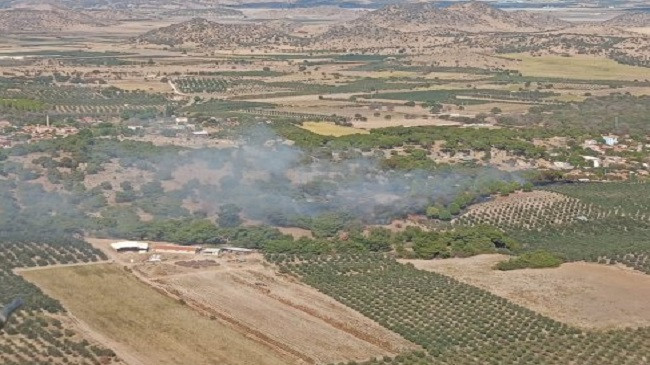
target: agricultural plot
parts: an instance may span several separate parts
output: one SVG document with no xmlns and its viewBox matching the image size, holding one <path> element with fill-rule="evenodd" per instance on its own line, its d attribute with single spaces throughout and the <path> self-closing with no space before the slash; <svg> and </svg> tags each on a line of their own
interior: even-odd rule
<svg viewBox="0 0 650 365">
<path fill-rule="evenodd" d="M 650 183 L 626 183 L 612 182 L 610 183 L 570 184 L 565 184 L 547 187 L 545 189 L 600 206 L 603 209 L 607 209 L 622 216 L 642 220 L 650 220 Z"/>
<path fill-rule="evenodd" d="M 198 271 L 195 269 L 188 271 L 175 266 L 167 268 L 158 265 L 154 272 L 154 282 L 170 292 L 180 296 L 184 301 L 234 325 L 241 331 L 256 338 L 283 353 L 287 353 L 304 362 L 318 364 L 356 360 L 365 360 L 379 356 L 394 356 L 403 351 L 417 347 L 368 319 L 309 287 L 277 275 L 272 269 L 264 267 L 249 256 L 246 263 L 230 263 L 219 260 L 215 267 Z"/>
<path fill-rule="evenodd" d="M 650 327 L 650 276 L 620 267 L 581 262 L 563 264 L 557 268 L 534 269 L 506 271 L 494 270 L 494 265 L 507 259 L 511 256 L 493 254 L 442 260 L 399 260 L 403 263 L 411 263 L 418 269 L 431 271 L 450 276 L 462 282 L 479 287 L 499 296 L 561 322 L 578 327 L 604 330 L 618 328 Z"/>
<path fill-rule="evenodd" d="M 427 102 L 452 103 L 455 104 L 465 104 L 465 105 L 486 103 L 488 101 L 479 101 L 467 99 L 468 100 L 462 100 L 455 98 L 461 94 L 467 94 L 470 90 L 416 90 L 418 91 L 396 92 L 381 92 L 370 95 L 375 99 L 400 100 L 404 101 Z"/>
<path fill-rule="evenodd" d="M 471 206 L 466 213 L 457 219 L 455 223 L 469 226 L 484 224 L 495 226 L 505 230 L 516 229 L 540 230 L 553 225 L 569 224 L 581 220 L 597 219 L 605 216 L 606 212 L 591 204 L 585 203 L 577 199 L 550 192 L 536 191 L 527 193 L 517 193 L 502 197 L 498 197 L 491 201 Z"/>
<path fill-rule="evenodd" d="M 514 364 L 528 363 L 559 364 L 575 363 L 584 364 L 639 364 L 647 362 L 647 350 L 650 346 L 650 329 L 646 328 L 600 332 L 585 331 L 561 323 L 493 295 L 481 289 L 461 283 L 449 277 L 416 269 L 410 265 L 402 265 L 392 259 L 377 255 L 346 255 L 348 256 L 273 257 L 283 271 L 294 273 L 304 281 L 415 343 L 419 344 L 426 350 L 406 353 L 395 358 L 370 360 L 367 364 Z"/>
<path fill-rule="evenodd" d="M 402 80 L 389 80 L 378 78 L 361 78 L 350 82 L 333 85 L 301 82 L 264 82 L 264 85 L 273 90 L 279 90 L 276 92 L 257 95 L 249 95 L 238 97 L 247 99 L 287 97 L 294 96 L 337 94 L 362 93 L 372 93 L 382 90 L 412 90 L 418 88 L 427 87 L 431 87 L 431 82 L 412 81 Z"/>
<path fill-rule="evenodd" d="M 567 260 L 576 261 L 584 260 L 609 264 L 621 263 L 627 266 L 646 273 L 650 273 L 650 223 L 637 221 L 632 219 L 620 217 L 610 217 L 603 219 L 585 222 L 580 221 L 567 225 L 548 227 L 540 231 L 530 230 L 511 231 L 512 235 L 525 244 L 528 251 L 544 250 L 560 254 Z"/>
<path fill-rule="evenodd" d="M 14 269 L 57 264 L 69 264 L 91 262 L 106 258 L 103 254 L 83 242 L 74 239 L 50 238 L 48 244 L 34 243 L 29 240 L 19 240 L 4 238 L 0 243 L 0 303 L 5 304 L 18 297 L 24 299 L 25 307 L 17 312 L 0 332 L 0 363 L 5 364 L 45 363 L 50 364 L 64 364 L 68 363 L 87 364 L 117 364 L 121 362 L 112 351 L 96 343 L 91 343 L 71 320 L 59 302 L 43 294 L 40 289 L 13 272 Z"/>
<path fill-rule="evenodd" d="M 228 81 L 222 78 L 183 78 L 183 79 L 174 80 L 174 84 L 184 93 L 214 93 L 225 92 L 228 87 Z"/>
<path fill-rule="evenodd" d="M 569 57 L 555 56 L 548 55 L 537 57 L 521 54 L 512 54 L 506 56 L 510 58 L 520 60 L 519 64 L 515 67 L 525 76 L 538 77 L 549 77 L 575 79 L 590 80 L 643 80 L 648 79 L 648 72 L 646 68 L 633 66 L 624 65 L 610 59 L 585 56 L 573 56 Z"/>
<path fill-rule="evenodd" d="M 440 89 L 436 90 L 420 90 L 404 92 L 380 92 L 372 95 L 372 98 L 424 102 L 433 102 L 472 105 L 477 105 L 495 101 L 508 102 L 533 103 L 546 102 L 548 98 L 558 94 L 550 92 L 541 92 L 536 90 L 528 91 L 514 91 L 491 89 Z"/>
<path fill-rule="evenodd" d="M 25 276 L 31 281 L 36 283 L 48 293 L 61 300 L 64 306 L 96 332 L 110 340 L 114 345 L 142 364 L 225 364 L 276 365 L 293 363 L 287 359 L 281 358 L 270 349 L 248 338 L 227 326 L 203 316 L 179 302 L 146 285 L 118 266 L 100 265 L 58 268 L 25 272 Z"/>
<path fill-rule="evenodd" d="M 528 193 L 517 193 L 472 206 L 453 223 L 467 225 L 488 224 L 499 228 L 508 232 L 522 242 L 528 251 L 543 250 L 555 253 L 570 261 L 578 261 L 583 260 L 608 264 L 620 263 L 643 272 L 650 273 L 650 224 L 645 192 L 648 184 L 609 183 L 607 184 L 588 184 L 562 185 L 547 187 L 548 191 L 536 191 Z"/>
<path fill-rule="evenodd" d="M 171 104 L 162 94 L 152 94 L 140 91 L 126 91 L 113 88 L 98 89 L 67 87 L 26 87 L 19 90 L 0 90 L 0 99 L 14 100 L 19 99 L 33 100 L 29 105 L 41 105 L 35 110 L 43 110 L 45 104 L 54 112 L 66 115 L 96 115 L 100 116 L 111 115 L 118 115 L 124 111 L 163 110 L 165 106 Z"/>
</svg>

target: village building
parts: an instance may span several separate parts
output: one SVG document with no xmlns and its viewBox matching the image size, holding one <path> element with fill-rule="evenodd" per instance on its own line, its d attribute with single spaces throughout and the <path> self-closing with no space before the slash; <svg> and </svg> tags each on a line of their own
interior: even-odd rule
<svg viewBox="0 0 650 365">
<path fill-rule="evenodd" d="M 198 137 L 205 137 L 209 136 L 209 134 L 208 132 L 204 130 L 199 130 L 201 131 L 196 131 L 192 132 L 192 135 Z"/>
</svg>

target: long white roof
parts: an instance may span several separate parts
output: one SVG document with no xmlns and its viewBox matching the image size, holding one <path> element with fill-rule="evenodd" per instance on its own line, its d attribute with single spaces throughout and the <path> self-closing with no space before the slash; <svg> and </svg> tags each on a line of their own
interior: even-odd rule
<svg viewBox="0 0 650 365">
<path fill-rule="evenodd" d="M 245 248 L 233 247 L 222 247 L 221 249 L 223 250 L 241 252 L 254 252 L 254 250 Z"/>
<path fill-rule="evenodd" d="M 119 242 L 111 243 L 111 247 L 116 250 L 127 249 L 149 250 L 149 245 L 147 242 L 131 241 L 121 241 Z"/>
</svg>

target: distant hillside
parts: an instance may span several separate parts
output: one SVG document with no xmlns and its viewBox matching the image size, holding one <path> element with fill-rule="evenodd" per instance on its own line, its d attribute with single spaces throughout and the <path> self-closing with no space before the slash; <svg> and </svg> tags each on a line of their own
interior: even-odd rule
<svg viewBox="0 0 650 365">
<path fill-rule="evenodd" d="M 174 46 L 186 44 L 192 44 L 210 47 L 226 47 L 260 45 L 277 45 L 296 40 L 283 30 L 262 24 L 223 24 L 200 18 L 195 18 L 188 21 L 156 29 L 137 37 L 134 41 L 138 43 L 147 43 Z"/>
<path fill-rule="evenodd" d="M 634 27 L 650 27 L 650 12 L 629 12 L 631 13 L 626 13 L 601 23 L 606 26 L 631 28 Z"/>
<path fill-rule="evenodd" d="M 4 10 L 0 10 L 0 33 L 44 32 L 45 31 L 58 31 L 77 27 L 92 26 L 104 26 L 113 24 L 113 22 L 104 18 L 99 18 L 83 12 L 73 11 L 53 7 L 46 10 L 40 10 L 28 8 L 19 8 Z"/>
<path fill-rule="evenodd" d="M 565 27 L 570 24 L 550 16 L 521 11 L 513 12 L 508 12 L 500 10 L 484 2 L 473 1 L 455 4 L 445 8 L 440 8 L 431 3 L 422 3 L 391 5 L 367 14 L 354 21 L 354 25 L 369 24 L 404 31 L 415 31 L 434 30 L 441 31 L 456 30 L 472 32 L 494 31 L 503 32 L 534 31 L 554 29 Z"/>
<path fill-rule="evenodd" d="M 195 17 L 244 17 L 244 13 L 238 10 L 228 8 L 220 7 L 215 7 L 213 8 L 196 8 L 180 9 L 170 10 L 163 13 L 164 16 L 172 16 Z"/>
</svg>

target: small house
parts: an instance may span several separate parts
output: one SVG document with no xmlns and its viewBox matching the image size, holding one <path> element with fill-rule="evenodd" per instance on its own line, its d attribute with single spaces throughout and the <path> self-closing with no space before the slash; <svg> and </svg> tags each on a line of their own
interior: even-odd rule
<svg viewBox="0 0 650 365">
<path fill-rule="evenodd" d="M 616 136 L 603 136 L 603 139 L 606 145 L 611 146 L 615 146 L 617 143 L 618 145 L 618 137 Z"/>
</svg>

